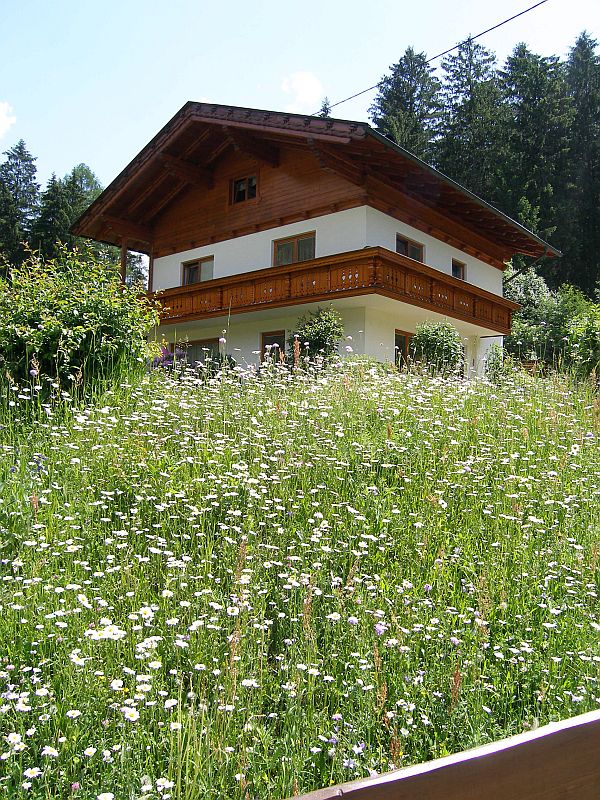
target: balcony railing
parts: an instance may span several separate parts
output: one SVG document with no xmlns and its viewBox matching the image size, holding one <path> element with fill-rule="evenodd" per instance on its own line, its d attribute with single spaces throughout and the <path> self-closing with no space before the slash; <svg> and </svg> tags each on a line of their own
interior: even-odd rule
<svg viewBox="0 0 600 800">
<path fill-rule="evenodd" d="M 373 293 L 382 295 L 505 334 L 510 332 L 512 311 L 519 307 L 512 302 L 413 260 L 380 247 L 373 247 L 294 264 L 253 271 L 183 287 L 171 288 L 154 294 L 162 306 L 161 323 L 166 324 L 258 310 L 265 307 L 279 307 Z"/>
</svg>

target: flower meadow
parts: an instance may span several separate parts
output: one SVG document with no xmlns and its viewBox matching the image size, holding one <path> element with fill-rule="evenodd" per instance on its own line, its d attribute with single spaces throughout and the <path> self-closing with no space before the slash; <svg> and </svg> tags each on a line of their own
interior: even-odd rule
<svg viewBox="0 0 600 800">
<path fill-rule="evenodd" d="M 0 794 L 12 798 L 83 798 L 87 800 L 227 798 L 284 798 L 309 790 L 438 757 L 600 706 L 599 587 L 600 408 L 589 387 L 519 374 L 504 384 L 418 376 L 352 359 L 332 368 L 298 373 L 268 369 L 258 374 L 155 371 L 113 388 L 87 407 L 41 403 L 38 416 L 25 413 L 36 393 L 11 387 L 0 414 L 0 545 Z"/>
</svg>

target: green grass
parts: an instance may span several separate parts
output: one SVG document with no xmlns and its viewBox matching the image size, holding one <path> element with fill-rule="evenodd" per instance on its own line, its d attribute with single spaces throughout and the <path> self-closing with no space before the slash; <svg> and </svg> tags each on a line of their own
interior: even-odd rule
<svg viewBox="0 0 600 800">
<path fill-rule="evenodd" d="M 47 407 L 35 422 L 26 414 L 28 392 L 0 411 L 1 493 L 0 658 L 0 790 L 9 798 L 95 798 L 105 792 L 120 798 L 283 798 L 300 792 L 444 755 L 599 707 L 598 580 L 600 467 L 597 402 L 585 386 L 519 376 L 500 387 L 481 382 L 435 380 L 350 361 L 328 372 L 297 376 L 276 373 L 208 379 L 157 372 L 122 385 L 82 411 Z"/>
</svg>

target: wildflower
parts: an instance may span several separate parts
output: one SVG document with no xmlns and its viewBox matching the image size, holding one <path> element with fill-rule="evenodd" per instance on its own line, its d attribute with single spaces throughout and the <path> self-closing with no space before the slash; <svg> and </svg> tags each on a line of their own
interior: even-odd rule
<svg viewBox="0 0 600 800">
<path fill-rule="evenodd" d="M 27 778 L 34 778 L 38 777 L 42 774 L 42 770 L 38 767 L 28 768 L 28 769 L 24 770 L 23 775 Z"/>
<path fill-rule="evenodd" d="M 355 626 L 359 624 L 359 621 L 357 617 L 353 616 L 349 616 L 347 621 L 349 625 Z"/>
<path fill-rule="evenodd" d="M 91 746 L 86 748 L 83 752 L 83 754 L 87 757 L 92 757 L 97 752 L 97 748 Z"/>
<path fill-rule="evenodd" d="M 137 709 L 127 706 L 123 706 L 121 709 L 125 719 L 131 722 L 134 722 L 138 720 L 140 715 Z"/>
<path fill-rule="evenodd" d="M 57 749 L 51 746 L 45 745 L 40 754 L 43 756 L 54 758 L 58 757 L 59 753 Z"/>
<path fill-rule="evenodd" d="M 114 800 L 114 794 L 111 792 L 104 792 L 97 795 L 96 800 Z"/>
<path fill-rule="evenodd" d="M 66 717 L 73 720 L 77 719 L 81 715 L 81 711 L 74 709 L 73 709 L 66 712 Z"/>
</svg>

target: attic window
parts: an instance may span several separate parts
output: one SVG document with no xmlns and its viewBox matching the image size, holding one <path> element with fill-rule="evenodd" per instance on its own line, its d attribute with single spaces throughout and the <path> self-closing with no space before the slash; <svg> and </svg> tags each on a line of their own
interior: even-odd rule
<svg viewBox="0 0 600 800">
<path fill-rule="evenodd" d="M 420 262 L 424 262 L 424 246 L 421 244 L 413 241 L 397 233 L 396 238 L 396 252 L 403 255 Z"/>
<path fill-rule="evenodd" d="M 257 177 L 255 175 L 235 179 L 232 181 L 231 192 L 231 202 L 234 204 L 256 198 L 257 194 Z"/>
</svg>

